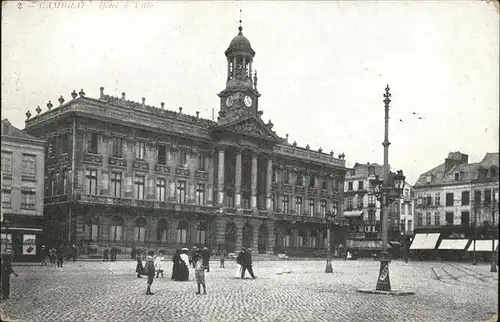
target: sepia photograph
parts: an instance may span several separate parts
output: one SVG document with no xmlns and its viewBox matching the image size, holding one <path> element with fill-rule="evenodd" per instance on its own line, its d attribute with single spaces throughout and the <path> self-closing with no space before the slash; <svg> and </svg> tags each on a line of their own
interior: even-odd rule
<svg viewBox="0 0 500 322">
<path fill-rule="evenodd" d="M 1 2 L 1 281 L 0 320 L 5 321 L 221 321 L 315 322 L 320 321 L 455 321 L 459 322 L 498 321 L 500 10 L 499 1 L 463 0 L 216 1 L 15 0 Z"/>
</svg>

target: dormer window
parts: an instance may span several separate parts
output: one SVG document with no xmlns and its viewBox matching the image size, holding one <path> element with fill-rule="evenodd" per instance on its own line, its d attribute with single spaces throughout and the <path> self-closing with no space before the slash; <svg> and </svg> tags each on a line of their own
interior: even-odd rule
<svg viewBox="0 0 500 322">
<path fill-rule="evenodd" d="M 484 179 L 488 176 L 487 175 L 488 170 L 483 168 L 479 169 L 479 179 Z"/>
<path fill-rule="evenodd" d="M 454 180 L 456 181 L 460 181 L 460 173 L 456 172 L 458 173 L 454 173 Z"/>
<path fill-rule="evenodd" d="M 428 184 L 432 183 L 432 175 L 427 175 L 426 178 L 426 183 Z"/>
<path fill-rule="evenodd" d="M 493 165 L 490 169 L 490 177 L 496 178 L 498 175 L 497 168 L 494 166 Z"/>
</svg>

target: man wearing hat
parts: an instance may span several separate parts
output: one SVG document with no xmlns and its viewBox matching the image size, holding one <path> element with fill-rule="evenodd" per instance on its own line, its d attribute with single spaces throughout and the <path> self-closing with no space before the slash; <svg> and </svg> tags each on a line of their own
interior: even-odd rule
<svg viewBox="0 0 500 322">
<path fill-rule="evenodd" d="M 241 275 L 241 279 L 244 279 L 246 269 L 249 273 L 252 278 L 253 279 L 257 278 L 256 277 L 253 272 L 252 265 L 252 261 L 251 254 L 252 250 L 249 248 L 242 254 L 241 259 L 241 264 L 242 268 Z"/>
<path fill-rule="evenodd" d="M 202 264 L 203 266 L 206 270 L 208 273 L 210 270 L 209 264 L 210 258 L 210 252 L 208 248 L 206 247 L 205 246 L 202 252 Z"/>
</svg>

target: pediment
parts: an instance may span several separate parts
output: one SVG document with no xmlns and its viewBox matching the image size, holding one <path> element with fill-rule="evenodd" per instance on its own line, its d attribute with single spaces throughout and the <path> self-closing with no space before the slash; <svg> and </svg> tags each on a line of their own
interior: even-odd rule
<svg viewBox="0 0 500 322">
<path fill-rule="evenodd" d="M 280 139 L 275 133 L 258 118 L 254 116 L 241 120 L 217 126 L 215 129 L 219 131 L 227 131 L 246 136 L 250 136 L 272 141 L 278 142 Z"/>
</svg>

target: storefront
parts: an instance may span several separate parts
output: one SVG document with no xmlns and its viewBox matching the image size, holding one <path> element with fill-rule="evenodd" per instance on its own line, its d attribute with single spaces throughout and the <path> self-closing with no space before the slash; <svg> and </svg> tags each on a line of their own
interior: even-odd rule
<svg viewBox="0 0 500 322">
<path fill-rule="evenodd" d="M 4 220 L 1 227 L 1 238 L 2 244 L 1 248 L 2 254 L 8 254 L 12 255 L 13 261 L 22 262 L 31 262 L 38 261 L 40 248 L 43 242 L 43 230 L 41 220 L 41 218 L 30 218 L 10 217 L 4 215 Z"/>
</svg>

